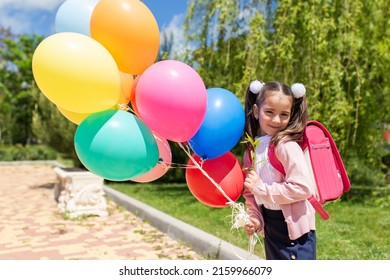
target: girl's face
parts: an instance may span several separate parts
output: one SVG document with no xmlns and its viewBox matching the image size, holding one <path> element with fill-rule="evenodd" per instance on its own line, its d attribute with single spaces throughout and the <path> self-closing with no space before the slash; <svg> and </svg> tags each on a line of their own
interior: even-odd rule
<svg viewBox="0 0 390 280">
<path fill-rule="evenodd" d="M 270 92 L 263 102 L 260 107 L 255 104 L 253 110 L 255 118 L 259 120 L 259 124 L 261 129 L 261 136 L 268 135 L 272 136 L 286 128 L 290 119 L 291 114 L 292 102 L 292 97 L 286 95 L 281 92 Z"/>
</svg>

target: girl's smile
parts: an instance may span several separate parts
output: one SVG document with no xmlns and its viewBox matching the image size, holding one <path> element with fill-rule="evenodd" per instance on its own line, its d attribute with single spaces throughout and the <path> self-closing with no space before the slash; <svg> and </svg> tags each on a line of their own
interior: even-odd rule
<svg viewBox="0 0 390 280">
<path fill-rule="evenodd" d="M 280 92 L 274 92 L 267 96 L 260 108 L 255 104 L 253 109 L 255 118 L 259 120 L 262 135 L 268 135 L 272 136 L 278 132 L 286 128 L 290 120 L 292 103 L 292 98 Z"/>
</svg>

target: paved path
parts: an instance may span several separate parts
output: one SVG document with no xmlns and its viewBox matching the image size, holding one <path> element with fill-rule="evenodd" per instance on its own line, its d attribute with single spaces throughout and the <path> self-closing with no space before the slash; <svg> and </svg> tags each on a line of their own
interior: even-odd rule
<svg viewBox="0 0 390 280">
<path fill-rule="evenodd" d="M 112 202 L 108 206 L 110 215 L 106 217 L 92 217 L 76 220 L 67 220 L 58 212 L 57 205 L 54 199 L 54 185 L 57 179 L 52 166 L 38 165 L 7 165 L 0 167 L 0 260 L 67 260 L 71 259 L 94 260 L 148 260 L 203 259 L 194 250 L 173 239 Z"/>
</svg>

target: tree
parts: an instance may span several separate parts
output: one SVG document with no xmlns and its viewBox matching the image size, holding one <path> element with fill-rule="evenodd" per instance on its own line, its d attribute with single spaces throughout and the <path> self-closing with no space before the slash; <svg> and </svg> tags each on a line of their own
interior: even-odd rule
<svg viewBox="0 0 390 280">
<path fill-rule="evenodd" d="M 360 169 L 381 170 L 384 125 L 389 122 L 390 114 L 389 74 L 390 60 L 390 20 L 390 3 L 385 0 L 342 0 L 325 1 L 319 0 L 301 1 L 291 0 L 269 1 L 241 0 L 230 1 L 214 0 L 191 1 L 186 22 L 188 44 L 197 44 L 196 50 L 187 56 L 187 63 L 196 67 L 208 87 L 215 86 L 223 87 L 231 90 L 242 100 L 246 88 L 250 81 L 256 79 L 265 81 L 278 80 L 290 85 L 295 82 L 302 82 L 306 86 L 311 118 L 323 122 L 332 132 L 345 161 L 353 161 L 346 165 L 352 178 Z M 384 178 L 379 172 L 372 172 L 371 180 L 364 183 L 379 184 L 377 179 L 374 183 L 374 178 Z"/>
<path fill-rule="evenodd" d="M 21 36 L 14 36 L 7 30 L 0 31 L 2 41 L 0 45 L 0 115 L 1 119 L 0 128 L 2 141 L 11 145 L 20 144 L 24 145 L 29 144 L 42 143 L 50 146 L 56 150 L 65 154 L 77 161 L 77 156 L 74 155 L 73 137 L 76 126 L 64 117 L 53 103 L 48 100 L 39 89 L 36 84 L 33 76 L 32 67 L 32 60 L 34 52 L 39 43 L 43 40 L 43 37 L 33 34 Z"/>
<path fill-rule="evenodd" d="M 22 144 L 33 143 L 37 140 L 32 131 L 32 120 L 35 104 L 35 100 L 32 88 L 34 81 L 31 66 L 32 56 L 36 47 L 43 38 L 37 35 L 16 37 L 11 35 L 8 30 L 2 32 L 2 41 L 0 51 L 0 71 L 1 75 L 0 77 L 1 115 L 4 120 L 1 125 L 2 135 L 5 141 L 11 144 Z"/>
</svg>

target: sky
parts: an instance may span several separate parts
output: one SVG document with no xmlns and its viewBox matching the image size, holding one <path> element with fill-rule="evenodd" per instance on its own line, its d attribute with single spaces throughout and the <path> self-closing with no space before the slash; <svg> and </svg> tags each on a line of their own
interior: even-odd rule
<svg viewBox="0 0 390 280">
<path fill-rule="evenodd" d="M 55 20 L 56 14 L 60 6 L 67 1 L 61 0 L 0 0 L 0 26 L 4 28 L 10 27 L 12 32 L 16 34 L 20 34 L 35 33 L 46 37 L 55 33 Z M 181 25 L 181 21 L 187 9 L 187 0 L 142 0 L 146 6 L 150 9 L 160 27 L 160 31 L 164 28 L 169 28 L 173 30 Z"/>
</svg>

